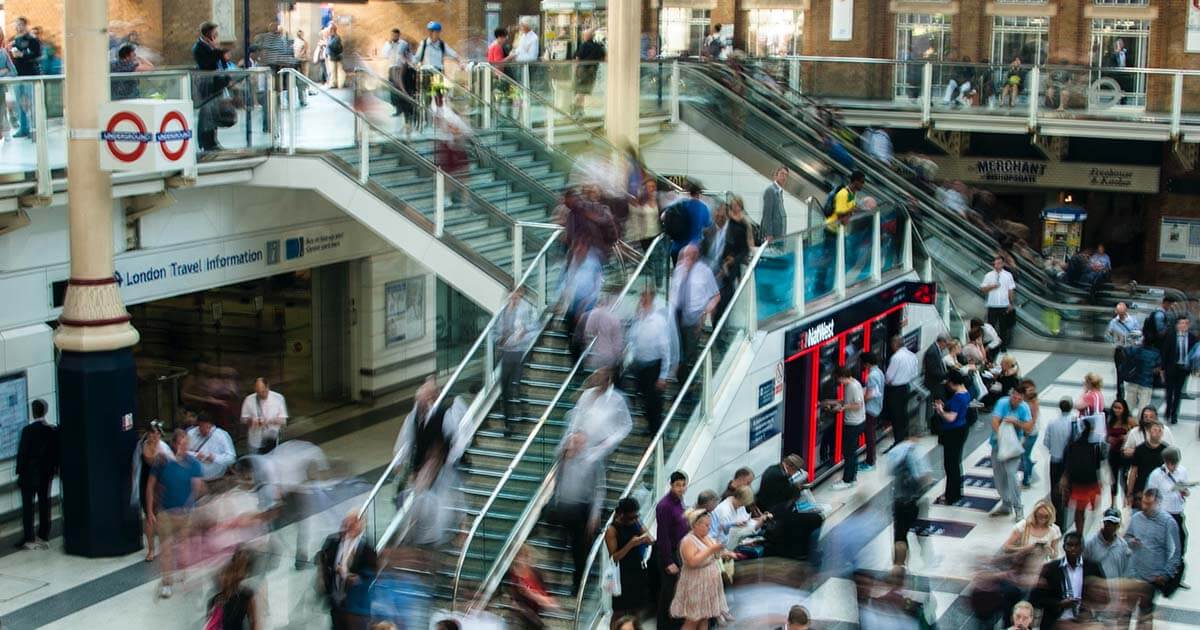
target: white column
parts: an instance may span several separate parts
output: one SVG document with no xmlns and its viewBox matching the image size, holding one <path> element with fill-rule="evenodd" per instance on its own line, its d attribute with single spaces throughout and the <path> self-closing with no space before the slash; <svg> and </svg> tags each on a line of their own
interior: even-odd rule
<svg viewBox="0 0 1200 630">
<path fill-rule="evenodd" d="M 608 8 L 608 28 L 607 59 L 605 74 L 607 82 L 605 120 L 606 134 L 610 141 L 618 147 L 639 145 L 640 66 L 641 0 L 610 0 Z"/>
<path fill-rule="evenodd" d="M 100 170 L 98 106 L 110 99 L 107 26 L 107 0 L 67 0 L 64 12 L 65 48 L 67 155 L 71 189 L 69 197 L 70 276 L 59 327 L 55 333 L 55 343 L 61 350 L 83 352 L 116 350 L 136 345 L 139 337 L 123 304 L 114 276 L 114 247 L 112 225 L 113 199 L 110 173 Z"/>
</svg>

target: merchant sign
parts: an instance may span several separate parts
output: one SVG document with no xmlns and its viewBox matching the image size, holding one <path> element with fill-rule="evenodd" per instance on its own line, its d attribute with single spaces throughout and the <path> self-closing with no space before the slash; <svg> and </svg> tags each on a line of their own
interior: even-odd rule
<svg viewBox="0 0 1200 630">
<path fill-rule="evenodd" d="M 1003 186 L 1120 191 L 1144 193 L 1158 193 L 1160 169 L 1156 167 L 1045 161 L 1039 160 L 1000 158 L 961 158 L 954 160 L 946 158 L 934 158 L 939 168 L 938 179 L 959 180 L 971 184 Z"/>
</svg>

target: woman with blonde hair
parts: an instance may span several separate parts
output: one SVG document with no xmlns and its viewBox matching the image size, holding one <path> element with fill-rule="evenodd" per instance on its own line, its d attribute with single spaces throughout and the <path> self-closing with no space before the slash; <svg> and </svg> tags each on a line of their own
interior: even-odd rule
<svg viewBox="0 0 1200 630">
<path fill-rule="evenodd" d="M 683 630 L 708 630 L 709 619 L 721 619 L 729 617 L 729 608 L 726 602 L 718 559 L 734 557 L 732 553 L 726 551 L 721 543 L 710 536 L 711 516 L 706 509 L 691 509 L 684 514 L 692 531 L 682 540 L 679 548 L 683 566 L 679 577 L 675 595 L 670 607 L 671 617 L 684 619 Z"/>
<path fill-rule="evenodd" d="M 1076 408 L 1083 417 L 1103 415 L 1106 409 L 1103 394 L 1101 390 L 1103 383 L 1102 379 L 1097 373 L 1087 373 L 1083 380 L 1083 389 L 1080 397 L 1076 402 Z"/>
<path fill-rule="evenodd" d="M 1016 554 L 1025 554 L 1040 565 L 1056 558 L 1061 554 L 1060 547 L 1062 535 L 1060 528 L 1055 524 L 1056 510 L 1050 502 L 1044 499 L 1035 503 L 1027 518 L 1015 524 L 1008 538 L 1002 546 L 1004 552 Z"/>
</svg>

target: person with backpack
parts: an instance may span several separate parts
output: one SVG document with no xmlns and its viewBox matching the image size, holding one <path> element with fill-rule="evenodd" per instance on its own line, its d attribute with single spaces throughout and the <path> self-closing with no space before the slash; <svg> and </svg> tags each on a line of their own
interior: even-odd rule
<svg viewBox="0 0 1200 630">
<path fill-rule="evenodd" d="M 1064 463 L 1065 473 L 1059 483 L 1063 486 L 1061 495 L 1068 498 L 1068 505 L 1074 508 L 1075 532 L 1083 532 L 1087 509 L 1098 509 L 1100 495 L 1099 472 L 1103 457 L 1103 445 L 1090 439 L 1093 429 L 1093 419 L 1089 417 L 1082 417 L 1073 426 L 1064 455 Z"/>
<path fill-rule="evenodd" d="M 414 63 L 424 71 L 434 70 L 440 73 L 445 71 L 445 61 L 447 57 L 456 61 L 460 61 L 460 56 L 455 50 L 448 46 L 442 38 L 442 25 L 435 20 L 427 24 L 427 37 L 422 41 L 413 57 Z"/>
<path fill-rule="evenodd" d="M 905 566 L 909 551 L 908 538 L 910 530 L 915 526 L 920 514 L 919 502 L 925 487 L 931 479 L 931 473 L 924 458 L 915 450 L 921 436 L 912 434 L 903 442 L 895 446 L 888 454 L 889 469 L 893 477 L 893 520 L 894 566 Z M 924 537 L 918 536 L 918 541 L 923 543 Z"/>
<path fill-rule="evenodd" d="M 333 89 L 341 88 L 346 77 L 343 65 L 344 45 L 343 39 L 338 33 L 337 23 L 330 23 L 324 46 L 327 77 L 326 87 Z"/>
<path fill-rule="evenodd" d="M 865 174 L 861 171 L 852 171 L 846 183 L 833 189 L 828 195 L 822 208 L 825 219 L 825 224 L 828 229 L 835 230 L 839 222 L 844 225 L 848 223 L 853 212 L 859 208 L 856 199 L 857 194 L 865 185 Z"/>
<path fill-rule="evenodd" d="M 712 223 L 711 212 L 708 206 L 702 199 L 702 187 L 698 182 L 688 179 L 684 186 L 688 196 L 671 203 L 664 211 L 662 221 L 663 232 L 672 240 L 671 253 L 673 263 L 678 259 L 680 251 L 689 245 L 700 245 L 704 232 Z"/>
<path fill-rule="evenodd" d="M 1172 295 L 1165 295 L 1162 300 L 1161 306 L 1146 317 L 1142 325 L 1143 344 L 1159 348 L 1164 338 L 1172 331 L 1177 301 Z"/>
<path fill-rule="evenodd" d="M 719 60 L 723 47 L 723 42 L 721 34 L 722 24 L 718 23 L 712 25 L 712 30 L 709 36 L 704 40 L 701 52 L 701 56 L 708 60 Z"/>
</svg>

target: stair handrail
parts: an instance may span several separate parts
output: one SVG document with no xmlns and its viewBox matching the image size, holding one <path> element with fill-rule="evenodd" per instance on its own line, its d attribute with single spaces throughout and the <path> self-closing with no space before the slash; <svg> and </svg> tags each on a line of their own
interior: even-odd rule
<svg viewBox="0 0 1200 630">
<path fill-rule="evenodd" d="M 492 148 L 476 142 L 476 146 L 483 148 L 510 175 L 520 179 L 547 203 L 552 205 L 557 203 L 560 196 L 540 181 L 526 174 L 523 169 L 512 167 L 504 160 L 504 156 L 497 154 Z M 379 75 L 368 66 L 364 65 L 354 71 L 369 77 L 384 88 L 388 93 L 403 100 L 418 111 L 422 109 L 420 102 L 402 90 L 398 89 L 387 79 Z M 489 108 L 494 116 L 498 116 L 512 122 L 519 127 L 519 123 L 503 113 L 496 107 L 485 102 L 480 105 Z M 552 145 L 542 142 L 542 147 L 553 153 L 558 154 L 567 161 L 574 161 L 571 157 Z M 462 90 L 476 100 L 482 100 L 468 90 Z M 430 69 L 425 72 L 432 73 L 438 71 Z"/>
<path fill-rule="evenodd" d="M 498 309 L 491 318 L 440 390 L 438 397 L 434 401 L 432 408 L 436 408 L 442 404 L 483 343 L 491 337 L 494 329 L 500 320 L 503 309 Z M 401 453 L 397 453 L 393 457 L 375 484 L 358 512 L 358 517 L 362 518 L 389 478 L 399 465 Z M 526 286 L 538 267 L 538 261 L 546 258 L 550 250 L 557 242 L 559 237 L 564 231 L 559 227 L 547 240 L 525 271 L 517 286 Z M 396 528 L 390 523 L 387 531 L 394 532 Z M 397 523 L 401 514 L 398 512 L 392 523 Z M 380 536 L 380 541 L 387 541 L 390 536 Z M 492 370 L 492 366 L 485 366 L 485 370 Z M 545 308 L 551 308 L 548 300 Z"/>
<path fill-rule="evenodd" d="M 474 520 L 465 540 L 455 569 L 451 599 L 451 609 L 457 604 L 462 571 L 470 546 L 474 539 L 479 528 L 507 482 L 515 472 L 518 466 L 568 389 L 575 376 L 588 358 L 596 340 L 592 340 L 583 351 L 562 383 L 521 447 L 514 456 Z M 617 304 L 627 296 L 656 252 L 666 241 L 665 235 L 661 234 L 655 238 L 613 302 Z M 498 562 L 510 546 L 508 542 L 497 557 Z M 485 588 L 492 576 L 485 576 Z M 522 518 L 527 517 L 528 507 Z"/>
<path fill-rule="evenodd" d="M 478 195 L 465 184 L 430 161 L 391 132 L 384 129 L 331 93 L 324 87 L 292 68 L 284 68 L 279 71 L 280 74 L 290 74 L 293 78 L 310 87 L 314 88 L 344 109 L 352 113 L 358 122 L 367 126 L 383 137 L 390 144 L 400 149 L 404 155 L 425 169 L 434 171 L 459 188 L 490 215 L 510 227 L 516 225 L 517 220 L 498 208 L 491 202 Z M 408 203 L 400 200 L 408 208 Z"/>
<path fill-rule="evenodd" d="M 938 213 L 930 219 L 942 222 L 952 219 L 953 215 L 928 191 L 912 183 L 909 179 L 893 169 L 916 175 L 908 165 L 898 160 L 892 165 L 884 164 L 860 147 L 858 141 L 842 145 L 859 161 L 874 165 L 873 174 L 887 178 L 903 192 L 917 198 Z M 771 106 L 803 125 L 812 129 L 814 124 L 808 117 L 794 115 L 791 109 L 771 101 Z M 1172 287 L 1138 284 L 1139 289 L 1145 289 L 1147 294 L 1159 291 L 1172 294 L 1179 298 L 1185 298 L 1185 293 Z M 780 81 L 780 88 L 811 103 L 819 102 L 817 98 L 795 90 L 785 81 Z M 1043 274 L 1043 269 L 1017 257 L 1018 267 L 1028 273 Z M 788 60 L 807 61 L 827 61 L 829 59 L 795 56 L 765 58 L 769 61 Z M 746 61 L 771 75 L 771 70 L 763 62 L 764 58 L 751 58 Z M 747 85 L 769 100 L 773 95 L 755 82 L 748 82 Z M 978 234 L 971 234 L 972 238 L 985 248 L 997 249 L 1000 244 L 983 242 Z M 861 134 L 849 127 L 843 127 L 844 131 L 849 132 L 855 140 L 861 140 Z M 858 61 L 875 63 L 885 61 L 864 58 Z M 834 130 L 821 126 L 823 130 L 831 134 Z M 1137 299 L 1132 293 L 1124 299 Z M 953 65 L 980 65 L 981 64 L 959 64 Z"/>
<path fill-rule="evenodd" d="M 755 271 L 762 256 L 768 248 L 764 245 L 757 248 L 747 265 L 740 281 L 729 301 L 729 306 L 715 325 L 703 349 L 698 355 L 692 369 L 679 388 L 679 392 L 656 433 L 647 446 L 621 496 L 630 496 L 639 483 L 647 467 L 654 457 L 659 444 L 663 441 L 667 429 L 675 419 L 677 413 L 689 388 L 703 369 L 706 358 L 712 353 L 714 345 L 732 313 L 734 306 L 745 290 L 755 281 Z M 573 621 L 577 628 L 583 604 L 584 594 L 591 569 L 604 545 L 604 535 L 598 535 L 589 552 L 576 598 Z M 612 522 L 613 516 L 611 513 L 598 532 L 605 532 Z M 547 476 L 548 484 L 558 466 Z M 824 229 L 822 225 L 814 229 Z"/>
<path fill-rule="evenodd" d="M 1068 311 L 1082 311 L 1108 313 L 1112 310 L 1108 307 L 1083 304 L 1067 304 L 1047 299 L 1018 285 L 1018 293 L 1030 300 L 1049 310 Z M 820 158 L 823 162 L 841 172 L 849 172 L 843 167 L 835 163 L 829 165 L 829 160 L 824 153 L 815 147 L 807 140 L 777 121 L 762 113 L 762 118 L 770 124 L 780 133 L 791 139 L 797 144 L 805 147 Z M 912 212 L 908 212 L 906 203 L 896 200 L 896 193 L 892 188 L 885 186 L 880 196 L 906 209 L 906 214 L 911 219 Z M 701 82 L 706 82 L 722 90 L 728 91 L 713 79 L 693 68 L 686 68 L 689 73 L 699 78 Z M 964 232 L 957 232 L 954 236 L 978 239 L 976 235 Z M 733 98 L 745 98 L 734 94 L 728 94 Z M 887 183 L 891 182 L 886 179 L 880 179 Z M 753 107 L 749 102 L 748 106 Z M 986 244 L 981 243 L 985 248 Z"/>
</svg>

